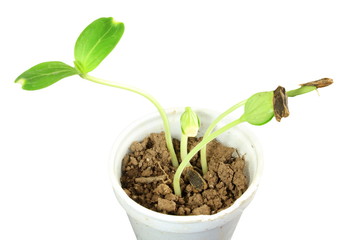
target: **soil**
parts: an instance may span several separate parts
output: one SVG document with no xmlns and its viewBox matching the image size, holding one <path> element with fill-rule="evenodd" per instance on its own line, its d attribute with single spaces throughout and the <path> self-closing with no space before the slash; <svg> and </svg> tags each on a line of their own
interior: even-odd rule
<svg viewBox="0 0 360 240">
<path fill-rule="evenodd" d="M 207 215 L 214 214 L 232 205 L 236 199 L 240 197 L 247 188 L 247 179 L 244 173 L 245 162 L 244 156 L 240 156 L 234 148 L 227 147 L 214 140 L 207 145 L 207 154 L 209 171 L 202 177 L 205 181 L 204 188 L 200 190 L 192 186 L 184 175 L 181 180 L 182 197 L 178 197 L 173 193 L 172 184 L 172 180 L 176 170 L 171 163 L 171 158 L 166 146 L 164 133 L 152 133 L 142 141 L 133 143 L 130 147 L 130 153 L 124 157 L 123 164 L 123 173 L 121 179 L 121 183 L 124 190 L 128 196 L 138 203 L 147 208 L 161 213 L 173 215 Z M 198 153 L 191 161 L 192 166 L 201 173 L 200 154 Z M 188 143 L 188 152 L 202 139 L 200 138 L 189 138 Z M 180 160 L 179 154 L 180 143 L 177 139 L 173 139 L 174 146 Z"/>
</svg>

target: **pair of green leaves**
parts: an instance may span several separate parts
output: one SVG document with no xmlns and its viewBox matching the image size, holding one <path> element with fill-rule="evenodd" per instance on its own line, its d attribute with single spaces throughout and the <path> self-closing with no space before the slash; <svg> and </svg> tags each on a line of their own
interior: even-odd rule
<svg viewBox="0 0 360 240">
<path fill-rule="evenodd" d="M 75 62 L 74 60 L 75 67 L 70 66 L 62 62 L 57 61 L 45 62 L 38 64 L 21 74 L 15 81 L 16 82 L 21 84 L 23 89 L 28 90 L 38 90 L 47 87 L 64 78 L 77 74 L 84 75 L 96 68 L 115 47 L 123 35 L 124 29 L 124 23 L 114 21 L 113 18 L 99 18 L 85 28 L 76 41 L 74 52 Z"/>
</svg>

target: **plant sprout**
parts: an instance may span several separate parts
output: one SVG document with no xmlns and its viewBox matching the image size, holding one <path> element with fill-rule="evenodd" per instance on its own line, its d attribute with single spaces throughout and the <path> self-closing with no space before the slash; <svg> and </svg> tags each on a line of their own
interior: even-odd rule
<svg viewBox="0 0 360 240">
<path fill-rule="evenodd" d="M 288 97 L 294 97 L 298 95 L 304 94 L 318 89 L 324 87 L 328 86 L 333 83 L 333 80 L 329 78 L 324 78 L 319 80 L 303 84 L 302 83 L 300 88 L 293 90 L 289 91 L 286 93 Z M 218 116 L 210 125 L 206 131 L 203 137 L 204 138 L 208 137 L 214 129 L 219 122 L 228 115 L 239 108 L 245 105 L 247 101 L 248 100 L 245 100 L 238 103 L 231 107 L 223 113 Z M 200 152 L 201 156 L 201 163 L 203 174 L 205 175 L 208 170 L 207 164 L 206 151 L 206 146 L 202 148 Z M 279 121 L 281 120 L 276 119 Z"/>
<path fill-rule="evenodd" d="M 15 82 L 21 84 L 23 89 L 28 90 L 36 90 L 48 87 L 62 79 L 74 75 L 78 75 L 82 78 L 90 81 L 96 83 L 126 90 L 136 93 L 146 98 L 156 107 L 162 119 L 167 147 L 170 153 L 172 165 L 177 168 L 173 181 L 174 193 L 181 197 L 180 178 L 185 168 L 189 167 L 186 175 L 191 184 L 196 187 L 201 189 L 205 184 L 200 174 L 191 167 L 190 161 L 196 153 L 200 151 L 202 172 L 204 175 L 208 171 L 206 155 L 206 144 L 215 139 L 219 135 L 241 123 L 245 122 L 259 126 L 267 123 L 275 116 L 276 120 L 280 122 L 282 118 L 289 116 L 289 112 L 287 102 L 288 97 L 293 97 L 310 92 L 329 85 L 333 82 L 332 79 L 326 78 L 315 81 L 302 84 L 300 88 L 286 92 L 285 88 L 279 86 L 275 91 L 261 92 L 254 94 L 249 98 L 234 105 L 220 115 L 213 121 L 205 132 L 202 140 L 188 153 L 187 148 L 188 137 L 193 137 L 197 136 L 200 125 L 200 121 L 197 115 L 192 111 L 190 107 L 186 108 L 180 119 L 182 132 L 180 151 L 181 160 L 181 164 L 179 165 L 172 142 L 169 121 L 163 108 L 157 100 L 149 94 L 142 90 L 134 87 L 115 82 L 105 80 L 91 76 L 88 73 L 94 70 L 106 57 L 115 47 L 122 37 L 124 30 L 124 24 L 120 22 L 116 22 L 113 18 L 99 18 L 86 27 L 79 36 L 76 42 L 74 52 L 74 67 L 58 61 L 54 61 L 44 62 L 34 66 L 26 71 L 16 78 Z M 214 131 L 218 123 L 225 117 L 242 106 L 244 107 L 244 112 L 239 118 L 220 128 Z"/>
<path fill-rule="evenodd" d="M 108 18 L 99 18 L 86 27 L 77 39 L 74 50 L 74 55 L 75 59 L 74 63 L 75 67 L 70 66 L 62 62 L 54 61 L 41 63 L 29 69 L 16 78 L 15 82 L 21 84 L 23 89 L 28 90 L 38 90 L 49 86 L 64 78 L 77 74 L 84 79 L 97 83 L 130 91 L 138 94 L 149 100 L 157 109 L 163 121 L 165 135 L 167 147 L 170 153 L 172 164 L 175 168 L 179 164 L 174 149 L 170 132 L 170 125 L 165 111 L 158 101 L 148 93 L 140 89 L 115 82 L 105 80 L 88 75 L 88 73 L 95 69 L 115 47 L 123 35 L 125 25 L 121 22 L 116 22 L 112 17 Z"/>
<path fill-rule="evenodd" d="M 177 170 L 174 176 L 173 185 L 174 191 L 176 195 L 181 196 L 180 179 L 182 173 L 187 165 L 195 154 L 205 147 L 208 143 L 215 139 L 216 137 L 241 123 L 246 122 L 250 123 L 250 124 L 259 126 L 267 123 L 275 116 L 276 120 L 280 122 L 282 118 L 289 117 L 289 112 L 287 102 L 288 96 L 293 97 L 310 92 L 329 85 L 333 83 L 333 80 L 329 78 L 324 78 L 319 80 L 303 84 L 302 83 L 300 88 L 286 92 L 284 88 L 280 86 L 274 91 L 262 92 L 256 93 L 246 100 L 240 102 L 221 114 L 211 123 L 204 136 L 201 142 L 196 145 L 187 155 L 182 161 Z M 211 133 L 217 123 L 227 115 L 243 105 L 244 105 L 244 113 L 237 119 L 217 130 Z M 207 170 L 207 162 L 202 159 L 201 160 L 204 175 Z"/>
<path fill-rule="evenodd" d="M 189 107 L 185 107 L 185 112 L 181 115 L 180 119 L 181 131 L 182 131 L 180 145 L 180 155 L 182 161 L 186 159 L 188 152 L 187 150 L 188 146 L 188 137 L 197 137 L 200 126 L 200 120 L 196 113 Z M 194 188 L 200 191 L 205 187 L 206 183 L 199 172 L 191 165 L 190 161 L 188 161 L 184 169 L 185 177 L 190 183 Z"/>
</svg>

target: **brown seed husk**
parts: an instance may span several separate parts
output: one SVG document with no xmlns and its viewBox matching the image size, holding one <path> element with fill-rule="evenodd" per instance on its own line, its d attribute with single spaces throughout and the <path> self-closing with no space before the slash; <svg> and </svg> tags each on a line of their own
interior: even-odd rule
<svg viewBox="0 0 360 240">
<path fill-rule="evenodd" d="M 274 107 L 274 114 L 277 121 L 280 122 L 282 117 L 283 118 L 288 117 L 290 113 L 289 114 L 288 103 L 288 96 L 287 96 L 285 88 L 281 86 L 277 86 L 279 87 L 274 91 L 273 103 Z"/>
<path fill-rule="evenodd" d="M 206 187 L 206 183 L 201 174 L 192 167 L 187 167 L 185 170 L 186 179 L 190 182 L 190 183 L 197 191 L 201 191 L 205 189 Z"/>
<path fill-rule="evenodd" d="M 333 79 L 329 78 L 322 78 L 322 79 L 314 81 L 309 82 L 302 84 L 299 85 L 302 86 L 315 86 L 317 88 L 321 88 L 331 85 L 333 83 Z"/>
</svg>

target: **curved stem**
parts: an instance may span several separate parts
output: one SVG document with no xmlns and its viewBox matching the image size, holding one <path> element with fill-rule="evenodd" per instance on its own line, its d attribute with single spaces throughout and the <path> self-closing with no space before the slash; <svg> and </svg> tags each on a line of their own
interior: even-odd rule
<svg viewBox="0 0 360 240">
<path fill-rule="evenodd" d="M 238 103 L 231 107 L 223 113 L 218 116 L 210 125 L 206 131 L 203 137 L 204 138 L 208 137 L 219 122 L 225 117 L 229 114 L 245 104 L 246 102 L 246 100 L 245 100 Z M 201 157 L 201 161 L 202 171 L 204 175 L 207 173 L 208 169 L 206 151 L 206 146 L 203 148 L 202 148 L 200 153 Z"/>
<path fill-rule="evenodd" d="M 205 138 L 192 149 L 182 161 L 176 172 L 174 176 L 173 185 L 174 191 L 176 196 L 181 196 L 180 179 L 181 175 L 183 171 L 190 161 L 193 156 L 207 144 L 221 134 L 233 127 L 245 121 L 244 114 L 243 116 L 236 120 L 217 130 Z"/>
<path fill-rule="evenodd" d="M 158 111 L 162 119 L 164 127 L 166 143 L 171 156 L 172 165 L 175 167 L 178 167 L 178 162 L 174 149 L 172 141 L 172 139 L 170 131 L 170 126 L 166 113 L 158 101 L 150 95 L 139 89 L 114 82 L 112 82 L 84 74 L 85 75 L 81 75 L 81 77 L 87 80 L 97 83 L 113 87 L 119 88 L 133 92 L 138 94 L 144 97 L 154 104 Z"/>
</svg>

